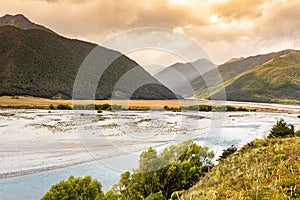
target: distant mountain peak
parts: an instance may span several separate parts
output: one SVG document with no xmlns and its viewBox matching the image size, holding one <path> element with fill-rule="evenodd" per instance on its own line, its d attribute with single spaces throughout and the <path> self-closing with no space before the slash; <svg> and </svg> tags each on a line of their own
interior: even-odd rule
<svg viewBox="0 0 300 200">
<path fill-rule="evenodd" d="M 233 58 L 229 59 L 226 63 L 230 63 L 238 61 L 245 59 L 245 57 L 241 57 L 237 58 Z"/>
<path fill-rule="evenodd" d="M 0 26 L 13 26 L 24 30 L 37 29 L 45 31 L 56 34 L 55 32 L 41 25 L 36 24 L 30 21 L 28 18 L 21 14 L 12 15 L 8 14 L 7 14 L 0 18 Z"/>
<path fill-rule="evenodd" d="M 300 51 L 299 50 L 291 49 L 288 49 L 281 51 L 285 54 L 295 53 L 300 54 Z"/>
</svg>

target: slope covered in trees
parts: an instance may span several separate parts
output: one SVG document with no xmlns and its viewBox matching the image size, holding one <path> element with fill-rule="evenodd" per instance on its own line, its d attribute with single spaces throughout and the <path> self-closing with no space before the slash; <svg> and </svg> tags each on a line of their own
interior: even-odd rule
<svg viewBox="0 0 300 200">
<path fill-rule="evenodd" d="M 49 98 L 63 98 L 67 99 L 72 97 L 73 85 L 80 66 L 86 57 L 97 45 L 77 40 L 68 39 L 53 33 L 37 29 L 24 30 L 10 26 L 1 26 L 0 31 L 0 95 L 25 95 Z M 123 55 L 118 52 L 101 47 L 98 47 L 99 53 L 97 59 L 102 60 L 108 59 L 112 57 L 118 57 L 108 67 L 100 78 L 96 92 L 96 99 L 108 99 L 114 96 L 118 98 L 147 99 L 172 99 L 176 98 L 172 92 L 162 85 L 134 61 Z M 134 79 L 125 80 L 122 84 L 122 90 L 114 90 L 115 86 L 121 77 L 132 69 L 136 69 L 133 73 Z M 136 86 L 138 83 L 140 87 L 131 96 L 131 88 Z M 97 66 L 101 68 L 107 66 Z"/>
<path fill-rule="evenodd" d="M 199 77 L 191 81 L 191 85 L 196 88 L 196 93 L 199 98 L 210 99 L 222 99 L 222 93 L 219 93 L 223 86 L 225 87 L 226 95 L 226 100 L 237 101 L 270 102 L 293 103 L 300 103 L 300 52 L 295 50 L 286 50 L 278 52 L 263 55 L 251 56 L 251 57 L 234 60 L 221 65 L 216 69 L 208 72 L 201 77 Z M 205 80 L 213 85 L 213 86 L 208 89 Z M 219 70 L 221 79 L 216 76 L 216 70 Z"/>
<path fill-rule="evenodd" d="M 225 82 L 225 88 L 228 101 L 229 100 L 235 100 L 269 102 L 283 102 L 300 103 L 300 53 L 292 51 L 284 55 L 275 58 L 242 73 L 232 78 Z M 218 98 L 218 93 L 216 92 L 213 97 Z"/>
</svg>

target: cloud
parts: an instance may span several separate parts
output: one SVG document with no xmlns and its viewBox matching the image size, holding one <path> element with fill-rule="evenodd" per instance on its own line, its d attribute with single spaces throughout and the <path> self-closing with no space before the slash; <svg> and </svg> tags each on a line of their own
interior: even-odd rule
<svg viewBox="0 0 300 200">
<path fill-rule="evenodd" d="M 179 31 L 196 40 L 199 44 L 204 46 L 208 53 L 213 57 L 215 62 L 220 63 L 229 59 L 233 56 L 238 57 L 256 54 L 257 52 L 277 50 L 281 48 L 292 48 L 298 45 L 300 38 L 300 0 L 229 0 L 225 1 L 215 0 L 186 0 L 176 4 L 176 1 L 162 0 L 149 0 L 145 1 L 135 0 L 110 1 L 104 0 L 0 0 L 0 15 L 21 13 L 25 15 L 34 22 L 47 26 L 60 34 L 68 37 L 82 39 L 98 43 L 100 43 L 108 38 L 121 32 L 135 28 L 152 27 L 162 27 Z"/>
<path fill-rule="evenodd" d="M 206 21 L 205 17 L 200 17 L 198 13 L 201 12 L 202 8 L 198 7 L 197 11 L 191 9 L 189 5 L 175 5 L 171 4 L 166 0 L 156 0 L 149 4 L 142 4 L 138 10 L 137 15 L 130 25 L 134 27 L 149 26 L 158 26 L 162 27 L 173 28 L 181 26 L 185 26 L 190 24 L 199 25 L 197 26 L 207 25 L 207 21 Z"/>
<path fill-rule="evenodd" d="M 260 21 L 258 25 L 259 29 L 257 29 L 257 35 L 264 35 L 270 38 L 281 38 L 285 37 L 298 38 L 300 37 L 300 28 L 299 30 L 300 24 L 300 2 L 297 0 L 290 0 L 288 1 L 275 1 L 269 5 L 266 9 L 266 15 L 263 20 Z"/>
<path fill-rule="evenodd" d="M 240 20 L 247 19 L 252 20 L 256 18 L 261 17 L 263 13 L 263 10 L 261 6 L 267 1 L 265 0 L 254 0 L 256 1 L 250 0 L 230 0 L 220 3 L 213 4 L 211 8 L 212 8 L 212 11 L 227 22 L 229 22 L 235 20 Z"/>
</svg>

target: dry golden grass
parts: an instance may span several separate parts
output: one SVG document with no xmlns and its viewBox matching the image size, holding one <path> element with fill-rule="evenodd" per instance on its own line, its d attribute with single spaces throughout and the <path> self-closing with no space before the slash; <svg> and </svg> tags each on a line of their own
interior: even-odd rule
<svg viewBox="0 0 300 200">
<path fill-rule="evenodd" d="M 300 148 L 299 150 L 300 141 L 300 137 L 292 137 L 294 138 L 277 139 L 257 139 L 245 145 L 241 149 L 213 168 L 210 172 L 206 174 L 204 178 L 186 192 L 182 200 L 196 199 L 194 200 L 227 199 L 238 200 L 245 199 L 272 199 L 276 200 L 291 199 L 300 199 Z"/>
<path fill-rule="evenodd" d="M 207 101 L 183 100 L 98 100 L 76 101 L 70 100 L 38 98 L 39 97 L 21 96 L 14 97 L 10 96 L 0 96 L 0 107 L 9 108 L 49 108 L 50 105 L 56 106 L 60 104 L 66 104 L 70 106 L 74 105 L 100 104 L 104 104 L 119 105 L 125 108 L 131 107 L 129 108 L 144 109 L 142 108 L 150 109 L 161 108 L 165 106 L 177 108 L 181 106 L 203 105 L 207 105 L 220 106 L 220 104 L 216 105 L 217 104 L 212 104 Z M 261 108 L 250 106 L 245 103 L 242 107 L 249 109 L 255 109 L 259 112 L 293 112 L 291 111 L 281 110 L 274 108 Z M 230 106 L 237 107 L 241 106 L 232 105 Z"/>
<path fill-rule="evenodd" d="M 0 106 L 6 107 L 9 106 L 28 106 L 47 107 L 51 104 L 55 106 L 59 105 L 60 104 L 67 104 L 71 106 L 74 104 L 88 104 L 92 103 L 97 104 L 105 104 L 105 103 L 117 105 L 121 105 L 127 107 L 127 106 L 132 107 L 161 107 L 165 106 L 174 107 L 184 106 L 195 105 L 195 101 L 191 101 L 167 100 L 129 100 L 131 101 L 125 100 L 100 100 L 86 101 L 82 101 L 64 100 L 59 100 L 40 98 L 24 96 L 19 96 L 16 98 L 9 96 L 1 96 L 0 99 Z"/>
</svg>

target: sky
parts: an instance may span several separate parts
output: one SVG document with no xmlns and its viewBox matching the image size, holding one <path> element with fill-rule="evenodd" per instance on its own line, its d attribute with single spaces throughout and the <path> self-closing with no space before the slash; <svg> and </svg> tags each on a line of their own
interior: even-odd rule
<svg viewBox="0 0 300 200">
<path fill-rule="evenodd" d="M 234 57 L 243 57 L 277 51 L 285 49 L 300 49 L 300 0 L 295 0 L 0 0 L 0 15 L 21 13 L 34 22 L 45 26 L 66 37 L 75 38 L 100 44 L 104 41 L 119 34 L 133 29 L 149 27 L 157 27 L 170 29 L 175 32 L 180 33 L 193 40 L 205 50 L 212 61 L 217 64 L 223 63 Z M 158 52 L 154 50 L 145 50 L 143 51 L 131 52 L 129 56 L 135 59 L 142 64 L 158 64 L 167 65 L 181 59 L 167 52 Z M 159 57 L 164 59 L 159 63 L 153 61 Z"/>
</svg>

